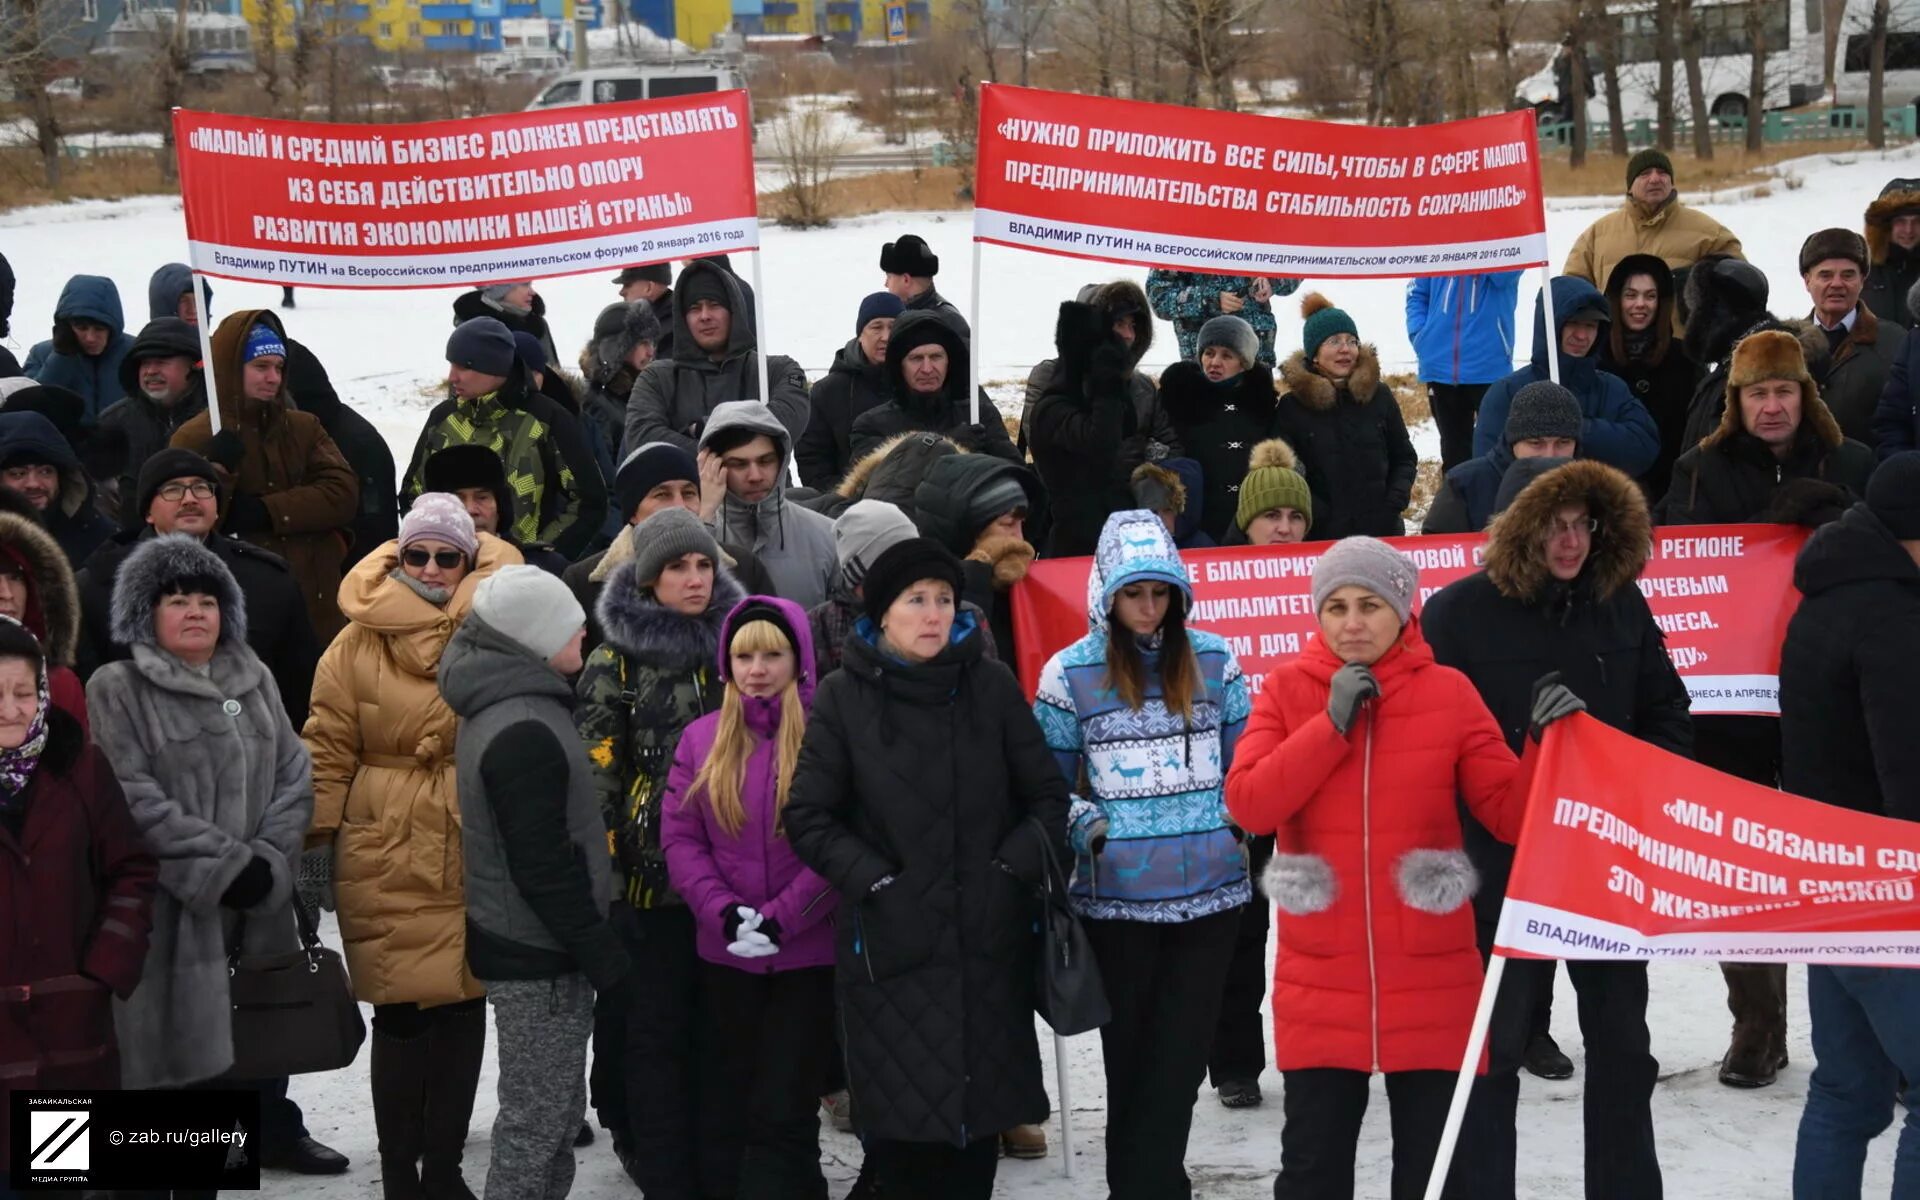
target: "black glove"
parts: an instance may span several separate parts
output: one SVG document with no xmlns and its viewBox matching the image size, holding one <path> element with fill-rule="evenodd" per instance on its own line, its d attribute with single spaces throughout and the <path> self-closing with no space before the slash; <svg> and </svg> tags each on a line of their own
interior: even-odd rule
<svg viewBox="0 0 1920 1200">
<path fill-rule="evenodd" d="M 273 883 L 271 870 L 265 859 L 255 855 L 228 886 L 222 895 L 220 903 L 224 906 L 239 909 L 251 908 L 264 900 L 270 891 Z"/>
<path fill-rule="evenodd" d="M 724 940 L 730 943 L 737 940 L 739 927 L 744 919 L 744 914 L 747 910 L 744 905 L 728 904 L 723 906 L 720 916 L 722 923 Z"/>
<path fill-rule="evenodd" d="M 946 436 L 968 453 L 986 453 L 991 442 L 987 427 L 979 422 L 959 427 L 949 432 Z"/>
<path fill-rule="evenodd" d="M 758 931 L 778 948 L 782 940 L 781 930 L 776 920 L 763 914 Z"/>
<path fill-rule="evenodd" d="M 1117 392 L 1124 393 L 1132 368 L 1130 350 L 1116 339 L 1109 338 L 1096 348 L 1089 363 L 1087 388 L 1090 396 L 1097 397 Z"/>
<path fill-rule="evenodd" d="M 244 442 L 237 432 L 229 428 L 216 433 L 206 447 L 204 455 L 208 460 L 224 468 L 230 473 L 237 472 L 245 450 Z"/>
<path fill-rule="evenodd" d="M 229 502 L 225 528 L 230 532 L 239 534 L 270 531 L 273 526 L 272 516 L 261 497 L 246 493 L 235 493 Z"/>
<path fill-rule="evenodd" d="M 1533 686 L 1531 712 L 1531 735 L 1535 741 L 1539 741 L 1545 728 L 1553 722 L 1577 712 L 1585 711 L 1587 707 L 1583 701 L 1562 683 L 1560 673 L 1554 672 L 1541 677 Z"/>
</svg>

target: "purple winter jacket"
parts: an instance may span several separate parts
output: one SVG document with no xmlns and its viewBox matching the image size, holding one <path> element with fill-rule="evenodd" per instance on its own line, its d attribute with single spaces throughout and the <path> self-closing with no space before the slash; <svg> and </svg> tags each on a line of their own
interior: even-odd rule
<svg viewBox="0 0 1920 1200">
<path fill-rule="evenodd" d="M 740 797 L 747 818 L 738 835 L 730 835 L 718 824 L 704 798 L 685 795 L 716 740 L 719 712 L 706 714 L 687 726 L 679 739 L 664 795 L 661 840 L 671 883 L 695 915 L 697 952 L 704 961 L 759 974 L 834 964 L 835 936 L 831 919 L 838 902 L 828 882 L 801 864 L 783 833 L 776 837 L 773 826 L 777 763 L 774 738 L 779 722 L 779 699 L 741 695 L 746 723 L 759 740 L 747 763 Z M 792 602 L 768 596 L 749 596 L 736 605 L 723 621 L 718 653 L 720 676 L 732 685 L 729 649 L 735 629 L 747 620 L 770 618 L 785 628 L 795 647 L 800 701 L 810 706 L 817 678 L 810 627 L 805 611 Z M 728 953 L 722 918 L 732 906 L 749 905 L 778 924 L 779 953 L 749 960 Z"/>
</svg>

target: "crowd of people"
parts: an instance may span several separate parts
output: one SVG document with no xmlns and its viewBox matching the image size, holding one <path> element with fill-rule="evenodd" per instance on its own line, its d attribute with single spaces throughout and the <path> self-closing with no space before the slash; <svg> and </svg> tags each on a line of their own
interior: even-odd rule
<svg viewBox="0 0 1920 1200">
<path fill-rule="evenodd" d="M 1370 1074 L 1387 1079 L 1396 1200 L 1425 1192 L 1525 807 L 1516 758 L 1544 727 L 1577 711 L 1731 774 L 1848 807 L 1920 819 L 1920 772 L 1899 697 L 1920 660 L 1920 345 L 1920 181 L 1893 180 L 1854 230 L 1815 231 L 1798 256 L 1811 312 L 1781 319 L 1734 235 L 1680 201 L 1664 154 L 1635 155 L 1622 208 L 1595 223 L 1535 305 L 1530 349 L 1515 368 L 1518 272 L 1416 280 L 1405 313 L 1445 459 L 1425 531 L 1488 534 L 1484 569 L 1426 600 L 1414 561 L 1379 539 L 1406 534 L 1418 457 L 1377 355 L 1350 314 L 1309 291 L 1297 347 L 1278 346 L 1273 306 L 1303 281 L 1165 272 L 1090 284 L 1059 306 L 1054 358 L 1034 366 L 1017 422 L 971 389 L 969 330 L 935 285 L 940 258 L 912 234 L 886 243 L 846 344 L 820 380 L 758 342 L 752 292 L 723 257 L 627 268 L 567 367 L 564 329 L 526 280 L 477 287 L 454 302 L 445 389 L 402 466 L 274 310 L 228 312 L 178 263 L 154 272 L 147 323 L 130 335 L 112 282 L 76 274 L 51 313 L 53 334 L 0 380 L 0 893 L 15 912 L 0 959 L 5 1087 L 251 1087 L 261 1094 L 263 1166 L 323 1175 L 352 1165 L 308 1133 L 285 1078 L 239 1079 L 228 1005 L 229 958 L 297 947 L 301 914 L 333 909 L 355 997 L 372 1008 L 370 1092 L 382 1194 L 391 1200 L 558 1199 L 596 1125 L 647 1200 L 821 1200 L 820 1115 L 856 1130 L 865 1152 L 856 1197 L 988 1197 L 1000 1157 L 1044 1157 L 1049 1108 L 1035 1032 L 1037 924 L 1056 873 L 1105 983 L 1106 1183 L 1117 1200 L 1188 1197 L 1187 1138 L 1203 1080 L 1229 1108 L 1259 1106 L 1268 1064 L 1284 1079 L 1277 1199 L 1350 1197 Z M 1639 588 L 1653 526 L 1754 522 L 1815 527 L 1795 576 L 1807 599 L 1786 635 L 1779 718 L 1695 716 Z M 1909 1030 L 1920 981 L 1894 970 L 1811 968 L 1814 1068 L 1794 1194 L 1857 1195 L 1862 1157 L 1920 1064 Z M 1585 1043 L 1586 1195 L 1659 1197 L 1645 964 L 1569 963 Z M 1196 625 L 1183 549 L 1324 542 L 1311 582 L 1319 636 L 1255 687 L 1226 640 Z M 1447 1194 L 1489 1200 L 1515 1195 L 1518 1074 L 1571 1075 L 1551 1031 L 1552 961 L 1508 968 Z M 1015 680 L 1011 592 L 1037 556 L 1088 556 L 1088 633 L 1049 657 L 1030 698 Z M 1726 1085 L 1763 1088 L 1787 1061 L 1785 968 L 1729 962 Z M 489 1162 L 464 1161 L 490 1022 L 500 1070 Z M 1156 378 L 1143 368 L 1158 318 L 1174 326 L 1180 358 Z"/>
</svg>

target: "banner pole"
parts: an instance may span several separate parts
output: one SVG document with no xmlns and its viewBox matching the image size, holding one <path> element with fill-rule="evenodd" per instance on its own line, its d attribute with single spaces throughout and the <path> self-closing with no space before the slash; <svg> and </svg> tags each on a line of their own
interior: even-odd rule
<svg viewBox="0 0 1920 1200">
<path fill-rule="evenodd" d="M 1561 381 L 1558 338 L 1551 288 L 1551 269 L 1549 264 L 1543 263 L 1540 268 L 1542 300 L 1546 332 L 1550 378 L 1555 384 Z"/>
<path fill-rule="evenodd" d="M 216 390 L 214 362 L 210 339 L 210 313 L 206 298 L 210 291 L 203 276 L 198 272 L 193 272 L 197 318 L 196 325 L 200 347 L 203 383 L 212 434 L 221 432 L 221 417 Z"/>
<path fill-rule="evenodd" d="M 1061 1149 L 1065 1177 L 1072 1180 L 1074 1173 L 1072 1138 L 1070 1088 L 1068 1077 L 1066 1039 L 1056 1032 L 1054 1038 L 1056 1054 L 1056 1079 L 1060 1095 Z M 978 252 L 976 242 L 976 258 Z"/>
<path fill-rule="evenodd" d="M 771 404 L 766 327 L 766 307 L 762 261 L 765 253 L 763 247 L 756 247 L 753 252 L 752 267 L 752 284 L 754 291 L 753 319 L 755 327 L 754 339 L 759 399 L 764 403 Z M 789 486 L 800 487 L 795 447 L 789 446 L 788 459 Z"/>
<path fill-rule="evenodd" d="M 972 245 L 972 273 L 970 311 L 970 424 L 980 424 L 980 391 L 981 359 L 979 351 L 980 339 L 980 316 L 982 243 L 976 239 Z"/>
<path fill-rule="evenodd" d="M 1442 1137 L 1424 1195 L 1424 1200 L 1440 1200 L 1451 1165 L 1482 1052 L 1486 1042 L 1492 1015 L 1507 959 L 1495 950 L 1490 958 L 1463 1061 L 1450 1104 Z"/>
</svg>

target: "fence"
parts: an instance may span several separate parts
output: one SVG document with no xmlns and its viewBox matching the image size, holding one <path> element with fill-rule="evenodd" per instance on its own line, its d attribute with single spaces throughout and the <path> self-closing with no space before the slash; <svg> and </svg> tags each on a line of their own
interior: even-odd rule
<svg viewBox="0 0 1920 1200">
<path fill-rule="evenodd" d="M 1867 124 L 1867 110 L 1862 106 L 1840 106 L 1808 111 L 1771 111 L 1762 115 L 1762 140 L 1774 143 L 1864 137 Z M 1888 108 L 1884 115 L 1884 126 L 1890 139 L 1913 139 L 1916 135 L 1916 107 L 1909 105 Z M 1743 143 L 1748 125 L 1745 117 L 1714 118 L 1710 123 L 1710 137 L 1716 142 Z M 1561 148 L 1571 144 L 1573 123 L 1561 121 L 1538 125 L 1538 138 L 1544 148 Z M 1656 123 L 1649 117 L 1626 122 L 1627 143 L 1631 148 L 1656 144 Z M 1604 122 L 1589 122 L 1588 144 L 1591 149 L 1607 146 L 1612 126 Z M 1675 121 L 1675 145 L 1690 145 L 1694 131 L 1691 121 Z"/>
</svg>

